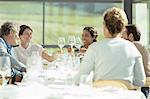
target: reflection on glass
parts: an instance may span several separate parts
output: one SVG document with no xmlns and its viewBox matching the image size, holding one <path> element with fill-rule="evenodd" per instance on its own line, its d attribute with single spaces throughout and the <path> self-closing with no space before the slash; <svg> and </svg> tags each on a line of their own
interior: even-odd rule
<svg viewBox="0 0 150 99">
<path fill-rule="evenodd" d="M 76 42 L 75 36 L 69 36 L 68 38 L 68 42 L 71 47 L 72 49 L 75 44 Z"/>
<path fill-rule="evenodd" d="M 82 42 L 80 38 L 81 37 L 76 37 L 76 41 L 75 48 L 76 46 L 79 50 L 82 45 Z"/>
<path fill-rule="evenodd" d="M 59 37 L 58 40 L 58 45 L 60 48 L 61 52 L 63 52 L 62 48 L 65 46 L 65 38 L 63 37 Z"/>
</svg>

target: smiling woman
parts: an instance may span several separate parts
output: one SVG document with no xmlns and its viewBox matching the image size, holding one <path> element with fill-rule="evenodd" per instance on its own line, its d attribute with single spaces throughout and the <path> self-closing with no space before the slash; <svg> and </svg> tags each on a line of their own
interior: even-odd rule
<svg viewBox="0 0 150 99">
<path fill-rule="evenodd" d="M 36 55 L 40 57 L 36 57 L 36 58 L 40 58 L 41 60 L 41 58 L 46 59 L 46 60 L 51 62 L 51 61 L 55 60 L 55 57 L 48 55 L 44 49 L 43 47 L 38 44 L 33 44 L 31 43 L 32 35 L 33 30 L 28 26 L 26 25 L 21 25 L 20 28 L 19 35 L 20 41 L 20 45 L 18 47 L 14 48 L 15 53 L 18 60 L 23 63 L 23 64 L 28 65 L 27 63 L 27 59 L 31 56 L 36 52 Z"/>
</svg>

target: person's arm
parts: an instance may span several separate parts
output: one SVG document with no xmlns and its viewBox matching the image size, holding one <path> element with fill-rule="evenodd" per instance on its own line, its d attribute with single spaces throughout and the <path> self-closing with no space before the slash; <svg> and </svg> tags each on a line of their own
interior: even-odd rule
<svg viewBox="0 0 150 99">
<path fill-rule="evenodd" d="M 7 54 L 10 58 L 12 68 L 13 68 L 21 72 L 26 72 L 26 70 L 25 65 L 20 62 L 11 56 L 10 54 L 6 53 L 6 56 Z"/>
<path fill-rule="evenodd" d="M 145 46 L 138 42 L 134 42 L 134 44 L 141 54 L 142 55 L 143 63 L 145 70 L 146 76 L 149 77 L 150 77 L 150 54 L 148 50 Z"/>
<path fill-rule="evenodd" d="M 42 58 L 45 59 L 50 62 L 54 61 L 56 58 L 55 56 L 51 56 L 45 51 L 43 51 L 42 54 Z"/>
<path fill-rule="evenodd" d="M 95 46 L 90 46 L 92 47 L 89 47 L 85 54 L 85 56 L 84 56 L 80 66 L 79 69 L 79 71 L 75 77 L 75 84 L 78 85 L 79 85 L 80 79 L 81 76 L 85 74 L 89 74 L 93 69 L 94 67 L 94 63 L 95 57 L 94 59 L 95 55 L 94 53 L 95 51 L 94 50 Z"/>
<path fill-rule="evenodd" d="M 143 52 L 141 53 L 143 58 L 143 63 L 145 68 L 145 72 L 147 77 L 150 77 L 150 54 L 148 50 L 144 45 L 143 47 Z"/>
<path fill-rule="evenodd" d="M 136 61 L 134 69 L 134 77 L 133 84 L 136 86 L 143 86 L 145 84 L 146 78 L 146 77 L 144 69 L 142 58 L 142 56 L 140 56 L 136 58 Z"/>
<path fill-rule="evenodd" d="M 3 42 L 0 41 L 0 51 L 1 53 L 5 53 L 6 55 L 10 57 L 11 64 L 12 68 L 19 70 L 21 72 L 26 72 L 26 68 L 25 68 L 24 64 L 23 64 L 17 60 L 9 54 L 8 55 L 6 48 L 5 50 Z"/>
</svg>

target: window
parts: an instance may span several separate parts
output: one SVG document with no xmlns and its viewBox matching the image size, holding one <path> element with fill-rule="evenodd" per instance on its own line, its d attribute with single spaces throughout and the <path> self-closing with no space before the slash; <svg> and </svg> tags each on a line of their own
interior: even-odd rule
<svg viewBox="0 0 150 99">
<path fill-rule="evenodd" d="M 111 7 L 116 6 L 122 8 L 122 4 L 120 3 L 83 3 L 78 3 L 72 2 L 74 3 L 68 2 L 46 2 L 45 21 L 46 19 L 45 30 L 45 44 L 57 44 L 57 38 L 60 36 L 64 36 L 66 39 L 67 41 L 68 35 L 70 35 L 81 36 L 83 29 L 86 26 L 91 26 L 95 27 L 99 34 L 99 39 L 101 39 L 103 38 L 102 23 L 103 17 L 102 15 L 105 10 Z"/>
<path fill-rule="evenodd" d="M 115 6 L 118 7 L 123 8 L 123 4 L 120 0 L 119 4 L 118 2 L 113 3 L 113 1 L 107 2 L 110 0 L 107 0 L 106 4 L 105 1 L 101 2 L 102 1 L 96 2 L 92 1 L 92 2 L 65 2 L 49 1 L 43 2 L 39 0 L 40 1 L 0 1 L 0 25 L 7 21 L 15 22 L 19 25 L 25 24 L 30 26 L 33 30 L 33 37 L 32 42 L 35 43 L 49 45 L 57 44 L 57 38 L 60 36 L 64 36 L 67 41 L 68 35 L 82 36 L 81 35 L 82 31 L 85 26 L 92 26 L 96 28 L 99 34 L 99 39 L 103 39 L 102 22 L 102 15 L 104 11 L 108 8 Z"/>
<path fill-rule="evenodd" d="M 149 15 L 150 11 L 150 6 L 149 8 L 150 4 L 150 3 L 146 2 L 142 2 L 144 3 L 134 3 L 133 6 L 133 23 L 136 24 L 136 25 L 140 31 L 141 33 L 141 41 L 144 45 L 148 46 L 150 43 L 150 38 L 149 40 L 150 36 L 150 34 L 149 36 L 150 32 L 149 22 L 150 18 L 149 20 L 150 16 L 149 17 L 150 13 Z"/>
<path fill-rule="evenodd" d="M 42 44 L 42 35 L 43 29 L 42 31 L 43 27 L 42 29 L 43 23 L 43 3 L 41 2 L 16 2 L 18 1 L 12 2 L 0 1 L 0 25 L 3 24 L 3 23 L 8 21 L 13 22 L 18 24 L 19 27 L 20 25 L 24 24 L 28 25 L 33 28 L 33 36 L 32 41 L 38 43 L 38 44 Z"/>
</svg>

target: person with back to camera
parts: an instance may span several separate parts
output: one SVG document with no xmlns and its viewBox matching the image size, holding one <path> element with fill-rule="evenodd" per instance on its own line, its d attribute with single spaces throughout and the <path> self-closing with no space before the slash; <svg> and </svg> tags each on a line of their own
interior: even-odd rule
<svg viewBox="0 0 150 99">
<path fill-rule="evenodd" d="M 50 62 L 54 60 L 55 60 L 56 57 L 48 55 L 48 54 L 45 49 L 41 46 L 37 44 L 31 44 L 32 34 L 33 31 L 29 26 L 25 25 L 21 25 L 20 28 L 19 34 L 20 42 L 21 42 L 19 46 L 14 49 L 15 50 L 15 54 L 16 54 L 18 60 L 24 64 L 27 64 L 27 58 L 31 55 L 33 51 L 37 51 L 42 58 L 45 59 Z"/>
<path fill-rule="evenodd" d="M 5 22 L 5 23 L 1 25 L 0 36 L 0 47 L 1 45 L 0 49 L 1 49 L 0 51 L 7 54 L 10 58 L 11 62 L 12 76 L 11 74 L 12 78 L 12 83 L 18 82 L 22 82 L 21 81 L 23 77 L 23 73 L 21 72 L 26 72 L 26 69 L 24 65 L 16 59 L 14 52 L 13 46 L 17 44 L 17 38 L 18 40 L 17 31 L 14 23 L 10 22 Z"/>
<path fill-rule="evenodd" d="M 145 78 L 146 79 L 143 65 L 142 61 L 142 57 L 140 53 L 132 43 L 120 38 L 120 34 L 128 23 L 128 21 L 125 13 L 122 9 L 114 7 L 105 11 L 103 20 L 104 20 L 103 26 L 104 34 L 104 39 L 98 42 L 96 42 L 90 45 L 86 52 L 84 57 L 83 58 L 81 65 L 77 74 L 75 77 L 75 84 L 78 85 L 79 85 L 79 81 L 81 76 L 87 74 L 89 74 L 92 70 L 93 72 L 93 82 L 97 81 L 108 80 L 115 80 L 127 82 L 136 86 L 143 86 L 145 82 Z"/>
<path fill-rule="evenodd" d="M 141 43 L 140 42 L 141 34 L 137 27 L 133 24 L 128 24 L 130 25 L 127 25 L 125 30 L 122 35 L 122 39 L 123 38 L 129 41 L 130 41 L 134 44 L 141 54 L 142 55 L 143 63 L 146 75 L 146 77 L 150 77 L 150 55 L 148 49 Z M 147 98 L 149 94 L 149 87 L 142 87 L 141 90 L 145 95 Z"/>
</svg>

